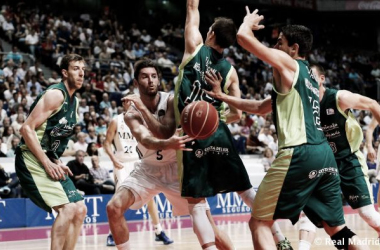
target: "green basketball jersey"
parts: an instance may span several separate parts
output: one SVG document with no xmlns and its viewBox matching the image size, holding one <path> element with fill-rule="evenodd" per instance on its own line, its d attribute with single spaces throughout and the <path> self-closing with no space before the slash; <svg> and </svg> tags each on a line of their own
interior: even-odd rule
<svg viewBox="0 0 380 250">
<path fill-rule="evenodd" d="M 219 72 L 223 79 L 221 86 L 222 90 L 226 93 L 229 92 L 225 89 L 225 84 L 228 80 L 232 71 L 232 66 L 223 56 L 215 50 L 203 44 L 200 44 L 188 59 L 188 60 L 182 63 L 179 68 L 179 75 L 175 90 L 175 98 L 176 116 L 177 126 L 180 122 L 180 115 L 185 106 L 194 101 L 203 100 L 212 104 L 218 110 L 220 115 L 223 115 L 225 108 L 224 103 L 209 96 L 202 89 L 211 90 L 211 87 L 206 82 L 205 77 L 205 73 L 209 71 Z M 226 118 L 222 116 L 221 119 L 223 120 Z"/>
<path fill-rule="evenodd" d="M 323 131 L 334 153 L 336 159 L 341 159 L 346 157 L 354 152 L 358 151 L 361 143 L 363 139 L 363 134 L 361 128 L 359 124 L 352 113 L 351 110 L 347 110 L 347 113 L 339 108 L 338 101 L 339 91 L 334 89 L 329 89 L 327 88 L 323 97 L 321 101 L 321 122 Z"/>
<path fill-rule="evenodd" d="M 78 122 L 77 109 L 78 111 L 78 101 L 76 97 L 70 98 L 69 94 L 63 82 L 55 84 L 48 87 L 48 89 L 40 94 L 31 106 L 30 111 L 31 112 L 37 104 L 40 99 L 44 98 L 45 94 L 50 90 L 55 89 L 61 90 L 64 95 L 64 101 L 59 109 L 54 113 L 42 124 L 35 130 L 38 139 L 40 143 L 43 150 L 45 151 L 49 158 L 57 159 L 61 156 L 65 149 L 69 140 L 69 138 L 73 133 L 73 128 Z M 25 143 L 24 139 L 22 139 L 20 145 L 21 150 L 25 151 L 29 149 Z"/>
<path fill-rule="evenodd" d="M 279 149 L 289 147 L 305 144 L 319 144 L 326 141 L 320 123 L 320 114 L 319 93 L 318 84 L 314 78 L 314 77 L 307 61 L 301 60 L 296 60 L 297 66 L 292 88 L 288 93 L 284 94 L 277 92 L 274 86 L 272 93 L 272 106 L 274 122 L 278 136 Z"/>
</svg>

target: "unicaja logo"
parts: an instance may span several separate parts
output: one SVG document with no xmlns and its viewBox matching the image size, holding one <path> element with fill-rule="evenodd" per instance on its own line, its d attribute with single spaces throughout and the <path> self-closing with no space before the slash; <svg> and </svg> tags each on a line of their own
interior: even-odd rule
<svg viewBox="0 0 380 250">
<path fill-rule="evenodd" d="M 315 170 L 314 170 L 310 172 L 309 175 L 309 179 L 314 179 L 317 175 L 318 172 Z"/>
<path fill-rule="evenodd" d="M 195 151 L 195 156 L 198 158 L 200 158 L 204 155 L 203 150 L 199 149 Z"/>
</svg>

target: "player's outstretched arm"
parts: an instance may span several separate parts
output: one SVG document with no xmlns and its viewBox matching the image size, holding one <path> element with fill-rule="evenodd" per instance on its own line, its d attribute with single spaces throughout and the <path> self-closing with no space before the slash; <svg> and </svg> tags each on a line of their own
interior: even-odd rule
<svg viewBox="0 0 380 250">
<path fill-rule="evenodd" d="M 205 77 L 208 84 L 212 86 L 212 91 L 206 91 L 207 94 L 215 98 L 225 102 L 230 105 L 238 109 L 246 112 L 260 115 L 264 115 L 272 111 L 271 103 L 271 99 L 269 98 L 260 101 L 254 100 L 241 99 L 240 97 L 235 96 L 226 94 L 222 92 L 220 87 L 223 79 L 220 74 L 216 74 L 213 72 L 208 72 Z"/>
<path fill-rule="evenodd" d="M 352 109 L 367 110 L 371 112 L 373 116 L 372 122 L 370 124 L 366 132 L 366 144 L 368 151 L 368 155 L 370 159 L 376 159 L 376 154 L 373 148 L 372 142 L 373 132 L 377 125 L 380 124 L 380 106 L 377 101 L 367 97 L 345 90 L 340 90 L 338 93 L 338 103 L 339 107 L 343 112 L 348 109 Z"/>
</svg>

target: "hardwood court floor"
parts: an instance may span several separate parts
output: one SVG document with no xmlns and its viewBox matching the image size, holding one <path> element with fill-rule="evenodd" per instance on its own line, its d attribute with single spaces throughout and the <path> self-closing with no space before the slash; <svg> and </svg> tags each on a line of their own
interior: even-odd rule
<svg viewBox="0 0 380 250">
<path fill-rule="evenodd" d="M 154 234 L 152 230 L 152 226 L 149 220 L 128 222 L 131 233 L 130 238 L 132 249 L 145 250 L 157 249 L 160 250 L 194 250 L 201 249 L 198 244 L 196 237 L 191 228 L 191 223 L 189 217 L 181 217 L 183 218 L 168 219 L 161 221 L 164 227 L 166 232 L 174 241 L 172 245 L 165 246 L 161 243 L 154 241 Z M 50 228 L 43 227 L 39 228 L 20 229 L 4 230 L 0 230 L 0 250 L 36 250 L 49 249 L 50 239 Z M 231 238 L 237 249 L 242 250 L 253 249 L 251 236 L 247 222 L 250 218 L 250 214 L 230 215 L 213 216 L 219 228 L 225 231 Z M 108 232 L 108 224 L 90 224 L 84 225 L 76 247 L 79 250 L 89 249 L 94 250 L 108 250 L 117 249 L 114 247 L 106 247 L 105 243 Z M 358 214 L 349 209 L 345 209 L 347 225 L 363 239 L 368 241 L 370 250 L 380 250 L 380 243 L 376 239 L 377 235 L 375 231 L 362 221 Z M 298 227 L 293 225 L 287 220 L 280 220 L 279 223 L 284 234 L 292 243 L 293 249 L 298 249 Z M 329 244 L 329 238 L 323 230 L 317 230 L 317 238 L 311 249 L 316 250 L 335 250 L 334 246 Z"/>
</svg>

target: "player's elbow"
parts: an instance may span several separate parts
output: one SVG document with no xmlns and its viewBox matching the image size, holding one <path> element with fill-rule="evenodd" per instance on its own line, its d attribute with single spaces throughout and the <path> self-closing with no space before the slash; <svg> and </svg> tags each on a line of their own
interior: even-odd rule
<svg viewBox="0 0 380 250">
<path fill-rule="evenodd" d="M 24 136 L 30 132 L 28 131 L 31 131 L 30 127 L 28 125 L 24 124 L 23 124 L 20 129 L 21 130 L 19 130 L 22 137 L 26 137 Z"/>
</svg>

